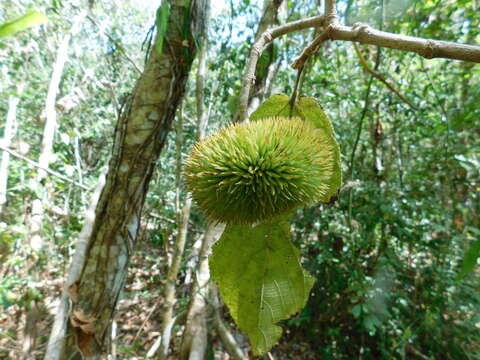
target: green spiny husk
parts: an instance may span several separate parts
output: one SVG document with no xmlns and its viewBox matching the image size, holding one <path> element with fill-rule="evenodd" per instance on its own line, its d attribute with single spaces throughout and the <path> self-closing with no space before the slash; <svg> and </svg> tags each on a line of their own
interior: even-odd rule
<svg viewBox="0 0 480 360">
<path fill-rule="evenodd" d="M 232 125 L 212 135 L 195 145 L 186 163 L 185 170 L 186 184 L 194 199 L 205 214 L 210 220 L 233 224 L 253 224 L 315 201 L 323 197 L 328 190 L 328 181 L 332 174 L 334 163 L 333 148 L 327 136 L 310 124 L 298 117 L 289 118 L 283 117 L 271 117 L 255 122 Z"/>
</svg>

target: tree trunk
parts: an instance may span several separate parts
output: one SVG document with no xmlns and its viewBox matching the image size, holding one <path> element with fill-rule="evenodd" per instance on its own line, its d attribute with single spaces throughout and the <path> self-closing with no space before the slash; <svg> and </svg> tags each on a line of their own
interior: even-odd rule
<svg viewBox="0 0 480 360">
<path fill-rule="evenodd" d="M 165 286 L 165 303 L 162 316 L 162 337 L 159 352 L 159 359 L 163 360 L 167 358 L 170 341 L 170 331 L 164 331 L 170 328 L 173 320 L 173 312 L 176 301 L 175 294 L 176 283 L 184 251 L 188 230 L 188 225 L 192 201 L 191 197 L 188 193 L 184 204 L 180 212 L 181 179 L 182 163 L 181 157 L 183 141 L 183 116 L 181 112 L 177 118 L 177 172 L 176 180 L 177 192 L 176 196 L 177 216 L 177 237 L 175 241 L 172 263 L 169 269 Z M 208 22 L 210 0 L 206 0 L 205 26 L 201 37 L 201 43 L 200 47 L 196 80 L 197 125 L 197 139 L 203 139 L 208 120 L 208 115 L 205 111 L 204 106 L 204 94 L 206 66 L 206 57 Z"/>
<path fill-rule="evenodd" d="M 264 51 L 262 55 L 263 60 L 261 66 L 258 66 L 254 83 L 251 90 L 248 107 L 248 114 L 251 114 L 260 104 L 265 98 L 268 79 L 272 77 L 276 67 L 270 65 L 275 64 L 276 56 L 276 52 L 273 43 L 270 43 Z M 265 0 L 263 6 L 263 10 L 262 14 L 255 38 L 255 42 L 268 29 L 280 23 L 279 18 L 279 10 L 287 5 L 285 0 Z"/>
<path fill-rule="evenodd" d="M 208 264 L 208 256 L 212 245 L 221 235 L 224 229 L 224 225 L 209 223 L 205 232 L 199 256 L 199 261 L 195 281 L 191 291 L 191 299 L 188 311 L 186 324 L 183 336 L 180 358 L 184 360 L 196 360 L 203 359 L 206 350 L 207 342 L 207 315 L 206 300 L 208 297 L 208 284 L 210 280 L 210 274 Z"/>
<path fill-rule="evenodd" d="M 4 136 L 2 140 L 2 145 L 7 148 L 10 147 L 16 130 L 16 123 L 17 125 L 16 116 L 17 106 L 20 99 L 14 95 L 10 95 L 8 102 L 8 108 L 5 126 L 4 129 Z M 2 154 L 0 165 L 0 215 L 7 201 L 8 170 L 10 155 L 8 152 L 4 151 Z"/>
<path fill-rule="evenodd" d="M 44 360 L 54 360 L 59 359 L 65 345 L 65 334 L 68 322 L 69 301 L 68 296 L 68 290 L 78 278 L 85 262 L 85 256 L 89 238 L 91 234 L 95 218 L 95 210 L 101 193 L 105 184 L 106 176 L 108 169 L 105 167 L 98 180 L 97 185 L 91 197 L 90 205 L 85 214 L 85 220 L 77 241 L 75 251 L 70 264 L 69 272 L 56 313 L 50 337 L 48 343 Z"/>
<path fill-rule="evenodd" d="M 184 94 L 186 81 L 196 49 L 194 35 L 200 32 L 204 15 L 204 1 L 191 2 L 189 8 L 185 8 L 185 1 L 170 0 L 170 13 L 166 34 L 157 34 L 157 38 L 164 35 L 164 45 L 161 54 L 154 48 L 149 55 L 144 72 L 138 81 L 133 94 L 127 101 L 117 123 L 111 160 L 105 186 L 98 202 L 92 232 L 87 245 L 85 262 L 77 279 L 69 288 L 69 297 L 72 303 L 72 308 L 69 315 L 70 323 L 66 332 L 66 343 L 60 359 L 98 359 L 108 349 L 111 320 L 126 277 L 128 263 L 139 232 L 141 214 L 148 187 L 156 161 L 164 145 L 178 105 Z M 178 24 L 188 18 L 189 24 Z M 184 26 L 188 31 L 184 32 Z"/>
<path fill-rule="evenodd" d="M 57 116 L 55 107 L 57 94 L 58 94 L 64 67 L 68 59 L 68 49 L 72 35 L 78 32 L 80 25 L 86 16 L 86 12 L 82 12 L 74 18 L 71 29 L 63 38 L 58 49 L 49 85 L 44 109 L 45 123 L 41 147 L 41 153 L 39 157 L 39 161 L 40 167 L 48 168 L 53 156 L 53 144 L 55 131 L 57 124 Z M 43 198 L 35 198 L 32 203 L 32 210 L 28 221 L 29 235 L 29 244 L 34 251 L 39 251 L 43 245 L 43 241 L 41 232 L 44 215 L 44 210 L 48 205 L 48 197 L 45 190 L 39 192 L 43 194 Z M 36 180 L 38 188 L 44 187 L 42 181 L 48 173 L 40 168 Z"/>
</svg>

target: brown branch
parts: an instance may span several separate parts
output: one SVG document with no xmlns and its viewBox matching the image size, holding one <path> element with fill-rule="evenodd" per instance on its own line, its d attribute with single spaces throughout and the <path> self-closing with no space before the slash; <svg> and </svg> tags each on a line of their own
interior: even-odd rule
<svg viewBox="0 0 480 360">
<path fill-rule="evenodd" d="M 276 38 L 289 33 L 313 27 L 325 26 L 325 32 L 329 39 L 357 42 L 400 50 L 414 52 L 428 59 L 437 58 L 442 58 L 475 62 L 480 64 L 480 46 L 475 46 L 445 41 L 421 38 L 391 33 L 374 29 L 364 24 L 356 24 L 352 27 L 339 25 L 335 0 L 327 0 L 325 6 L 326 14 L 285 24 L 264 32 L 253 45 L 244 75 L 238 111 L 235 121 L 240 123 L 248 118 L 248 100 L 251 86 L 255 78 L 255 69 L 259 57 L 267 45 Z M 300 66 L 303 60 L 297 61 L 293 65 Z M 313 41 L 321 41 L 317 38 Z"/>
<path fill-rule="evenodd" d="M 404 96 L 392 85 L 388 81 L 384 76 L 370 67 L 361 53 L 358 43 L 354 42 L 354 48 L 357 55 L 359 59 L 361 65 L 366 71 L 379 80 L 384 83 L 387 87 L 389 89 L 399 97 L 403 101 L 409 105 L 413 109 L 418 109 L 413 103 Z"/>
<path fill-rule="evenodd" d="M 302 52 L 300 56 L 296 59 L 295 59 L 293 65 L 292 63 L 292 68 L 295 69 L 299 70 L 303 68 L 308 58 L 317 51 L 320 46 L 327 40 L 329 39 L 328 33 L 326 32 L 321 32 Z"/>
<path fill-rule="evenodd" d="M 4 146 L 0 144 L 0 150 L 7 152 L 15 157 L 16 157 L 52 175 L 61 179 L 62 180 L 77 186 L 85 190 L 90 190 L 89 188 L 84 185 L 72 180 L 61 174 L 43 166 L 38 163 L 23 156 L 15 151 Z"/>
<path fill-rule="evenodd" d="M 336 25 L 338 22 L 338 16 L 336 8 L 336 0 L 325 0 L 325 4 L 326 26 L 332 25 Z"/>
<path fill-rule="evenodd" d="M 235 121 L 238 122 L 242 122 L 246 120 L 248 116 L 248 100 L 251 86 L 255 79 L 255 71 L 258 59 L 266 46 L 276 38 L 289 33 L 313 27 L 318 27 L 324 24 L 325 17 L 322 15 L 288 23 L 271 29 L 264 32 L 255 43 L 252 48 L 243 79 L 243 83 L 240 95 L 240 100 L 238 114 Z"/>
<path fill-rule="evenodd" d="M 108 32 L 104 31 L 103 30 L 103 34 L 121 51 L 127 60 L 139 74 L 142 74 L 142 72 L 133 59 L 131 59 L 127 53 L 127 52 L 120 43 L 120 42 L 113 38 Z M 89 21 L 93 23 L 98 29 L 102 30 L 102 28 L 98 23 L 92 16 L 88 15 L 87 17 Z"/>
<path fill-rule="evenodd" d="M 461 44 L 446 41 L 421 38 L 391 33 L 383 31 L 377 30 L 365 24 L 356 23 L 353 27 L 339 25 L 331 27 L 327 30 L 332 40 L 356 41 L 365 44 L 375 45 L 405 51 L 414 52 L 427 59 L 438 58 L 442 58 L 480 63 L 480 46 Z"/>
</svg>

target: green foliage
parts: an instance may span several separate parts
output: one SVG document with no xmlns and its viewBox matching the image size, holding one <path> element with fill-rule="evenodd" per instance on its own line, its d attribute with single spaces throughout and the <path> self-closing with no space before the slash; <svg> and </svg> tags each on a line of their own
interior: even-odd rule
<svg viewBox="0 0 480 360">
<path fill-rule="evenodd" d="M 26 14 L 10 22 L 5 23 L 0 25 L 0 38 L 8 36 L 13 35 L 28 28 L 46 23 L 48 19 L 45 15 L 33 9 L 29 9 Z"/>
<path fill-rule="evenodd" d="M 250 116 L 250 121 L 256 121 L 267 117 L 278 116 L 282 116 L 289 117 L 294 116 L 303 117 L 297 106 L 290 106 L 290 97 L 284 94 L 278 94 L 272 96 L 260 105 Z"/>
<path fill-rule="evenodd" d="M 478 238 L 472 242 L 473 243 L 467 251 L 464 256 L 463 261 L 461 272 L 459 273 L 458 278 L 460 279 L 467 275 L 468 273 L 472 272 L 477 263 L 477 260 L 480 256 L 480 230 L 474 228 L 470 228 L 471 232 Z"/>
<path fill-rule="evenodd" d="M 315 280 L 301 268 L 299 260 L 299 252 L 290 241 L 290 225 L 286 218 L 278 218 L 270 222 L 266 222 L 252 227 L 248 226 L 228 225 L 221 238 L 213 247 L 213 253 L 210 257 L 209 262 L 212 277 L 219 287 L 222 297 L 239 328 L 248 334 L 255 355 L 265 354 L 274 345 L 278 342 L 282 332 L 281 328 L 276 324 L 280 321 L 288 318 L 300 310 L 306 303 L 310 290 Z"/>
<path fill-rule="evenodd" d="M 268 47 L 268 48 L 264 50 L 258 60 L 256 67 L 256 75 L 257 79 L 262 79 L 267 75 L 270 64 L 274 63 L 274 62 L 278 55 L 278 51 L 277 47 L 278 47 L 275 43 L 271 43 Z"/>
<path fill-rule="evenodd" d="M 168 23 L 170 15 L 170 3 L 167 1 L 163 1 L 161 6 L 157 9 L 156 16 L 156 22 L 155 22 L 157 29 L 157 38 L 155 48 L 159 55 L 161 55 L 163 50 L 163 45 L 166 34 L 168 27 Z"/>
<path fill-rule="evenodd" d="M 14 292 L 18 286 L 25 282 L 17 277 L 5 277 L 0 283 L 0 303 L 1 307 L 5 310 L 11 306 L 17 304 L 21 305 L 21 301 L 18 297 L 18 295 Z"/>
<path fill-rule="evenodd" d="M 276 215 L 323 198 L 331 187 L 329 181 L 332 176 L 334 157 L 332 139 L 300 118 L 270 117 L 260 121 L 230 126 L 211 136 L 195 146 L 185 168 L 186 183 L 200 207 L 210 219 L 226 223 L 249 224 L 271 218 Z"/>
<path fill-rule="evenodd" d="M 412 348 L 428 359 L 480 359 L 480 275 L 478 266 L 459 279 L 464 264 L 474 264 L 480 217 L 480 138 L 478 130 L 480 87 L 480 66 L 440 59 L 424 60 L 419 55 L 383 48 L 363 47 L 371 66 L 380 52 L 378 71 L 398 86 L 398 90 L 418 104 L 419 110 L 413 111 L 375 79 L 366 97 L 370 76 L 361 69 L 349 42 L 333 42 L 320 50 L 320 59 L 311 58 L 301 90 L 321 102 L 333 122 L 344 159 L 349 159 L 358 133 L 358 146 L 353 169 L 346 171 L 348 184 L 333 207 L 317 204 L 298 210 L 292 222 L 295 246 L 300 249 L 303 265 L 316 280 L 306 306 L 299 314 L 280 324 L 285 330 L 279 345 L 271 350 L 274 358 L 342 360 L 353 359 L 410 359 L 422 357 L 411 353 Z M 95 2 L 94 16 L 115 42 L 87 20 L 74 35 L 57 100 L 81 91 L 85 97 L 65 114 L 59 106 L 53 169 L 65 175 L 73 167 L 72 179 L 94 188 L 101 167 L 109 160 L 117 110 L 139 76 L 116 45 L 121 44 L 131 60 L 141 65 L 145 57 L 140 45 L 151 23 L 155 21 L 155 8 L 151 12 L 128 2 Z M 28 228 L 24 225 L 31 214 L 36 169 L 11 156 L 7 197 L 0 219 L 0 300 L 6 308 L 0 307 L 0 358 L 17 358 L 6 349 L 20 348 L 18 322 L 29 296 L 29 283 L 39 283 L 45 304 L 54 304 L 61 290 L 58 278 L 64 276 L 91 194 L 49 176 L 46 180 L 52 205 L 44 216 L 45 251 L 40 262 L 28 276 Z M 17 111 L 18 127 L 11 147 L 32 160 L 37 160 L 42 140 L 44 120 L 41 116 L 58 45 L 78 11 L 64 1 L 6 1 L 0 10 L 2 22 L 27 12 L 28 6 L 55 7 L 44 36 L 25 36 L 39 28 L 4 39 L 22 51 L 4 51 L 0 45 L 0 63 L 3 70 L 0 85 L 0 138 L 3 134 L 9 95 L 18 91 L 21 98 Z M 117 316 L 119 359 L 143 358 L 155 339 L 147 328 L 132 340 L 157 299 L 165 277 L 163 245 L 171 244 L 175 236 L 175 140 L 172 131 L 150 183 L 145 206 L 141 236 L 130 263 L 131 270 L 127 284 L 129 316 Z M 205 102 L 210 111 L 208 132 L 214 132 L 226 125 L 236 111 L 241 80 L 261 11 L 254 1 L 232 2 L 210 19 Z M 477 44 L 480 40 L 478 9 L 473 0 L 388 1 L 371 0 L 364 2 L 338 1 L 341 18 L 348 8 L 350 24 L 361 21 L 390 32 Z M 190 76 L 183 107 L 185 119 L 183 158 L 195 141 L 196 106 L 194 76 Z M 197 253 L 191 244 L 205 229 L 205 220 L 194 206 L 190 221 L 185 259 L 179 284 L 190 271 Z M 275 40 L 283 64 L 290 63 L 310 39 L 308 32 L 298 32 Z M 313 1 L 289 1 L 289 22 L 319 14 Z M 274 91 L 291 94 L 296 74 L 282 65 L 271 83 Z M 40 357 L 52 318 L 46 314 L 38 324 L 37 353 Z M 177 293 L 180 314 L 189 302 L 184 284 Z M 184 31 L 186 22 L 181 18 L 168 21 Z M 212 346 L 217 353 L 224 351 L 214 337 Z M 244 236 L 233 258 L 245 250 Z M 153 315 L 145 326 L 160 327 Z M 71 143 L 61 143 L 64 134 L 70 134 Z M 290 115 L 289 111 L 262 116 Z M 244 349 L 242 337 L 235 336 Z M 119 301 L 120 309 L 124 309 L 124 300 Z M 152 303 L 144 301 L 150 295 Z"/>
</svg>

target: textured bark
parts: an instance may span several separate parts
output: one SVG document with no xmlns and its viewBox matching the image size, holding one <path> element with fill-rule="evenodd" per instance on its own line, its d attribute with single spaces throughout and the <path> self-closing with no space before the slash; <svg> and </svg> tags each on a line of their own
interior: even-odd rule
<svg viewBox="0 0 480 360">
<path fill-rule="evenodd" d="M 128 263 L 138 235 L 142 209 L 155 163 L 163 147 L 178 105 L 184 94 L 186 81 L 195 52 L 195 41 L 193 35 L 198 33 L 202 24 L 204 8 L 203 1 L 192 1 L 189 8 L 185 8 L 185 2 L 180 0 L 170 0 L 171 14 L 168 21 L 162 54 L 153 49 L 149 55 L 145 69 L 119 118 L 116 128 L 112 156 L 105 186 L 96 209 L 96 217 L 86 251 L 86 258 L 79 277 L 69 288 L 69 295 L 72 305 L 70 316 L 70 325 L 67 330 L 65 347 L 61 359 L 97 359 L 107 351 L 110 333 L 109 329 L 117 301 L 125 281 Z M 189 24 L 182 24 L 183 19 L 189 19 Z M 188 31 L 184 32 L 183 25 Z"/>
<path fill-rule="evenodd" d="M 85 255 L 88 243 L 92 230 L 95 218 L 95 210 L 102 190 L 105 184 L 107 169 L 106 167 L 100 176 L 95 189 L 90 200 L 90 205 L 85 214 L 85 220 L 77 241 L 75 251 L 71 261 L 68 277 L 61 296 L 60 302 L 56 311 L 55 317 L 48 343 L 44 359 L 47 360 L 55 360 L 59 359 L 61 354 L 64 350 L 65 344 L 65 334 L 68 322 L 69 301 L 68 296 L 68 289 L 78 278 L 85 262 Z"/>
<path fill-rule="evenodd" d="M 190 194 L 187 194 L 185 202 L 180 211 L 180 200 L 182 189 L 181 185 L 182 163 L 183 127 L 183 115 L 180 110 L 176 125 L 176 152 L 177 171 L 176 174 L 176 196 L 177 218 L 177 236 L 175 241 L 172 262 L 168 272 L 165 287 L 164 305 L 162 317 L 162 327 L 161 344 L 159 350 L 159 359 L 163 360 L 167 358 L 171 336 L 171 329 L 173 322 L 174 307 L 176 303 L 176 283 L 182 260 L 188 232 L 188 225 L 192 201 Z M 204 137 L 206 128 L 208 121 L 208 115 L 205 109 L 204 103 L 206 64 L 207 35 L 210 0 L 205 0 L 206 5 L 205 22 L 204 31 L 200 34 L 201 40 L 198 61 L 198 68 L 196 78 L 197 131 L 197 139 L 201 139 Z"/>
<path fill-rule="evenodd" d="M 182 342 L 180 358 L 184 360 L 196 360 L 203 359 L 205 354 L 207 343 L 207 315 L 206 300 L 208 297 L 208 284 L 210 280 L 210 276 L 208 264 L 208 256 L 212 245 L 221 235 L 224 229 L 224 225 L 220 225 L 213 223 L 209 223 L 205 232 L 200 251 L 198 264 L 195 281 L 191 291 L 191 299 L 188 310 L 187 319 Z"/>
<path fill-rule="evenodd" d="M 223 345 L 231 357 L 235 360 L 247 360 L 248 358 L 237 343 L 234 337 L 223 322 L 221 313 L 220 312 L 220 304 L 218 290 L 215 284 L 213 282 L 210 287 L 210 293 L 214 309 L 213 316 L 213 320 L 214 326 L 221 340 Z"/>
<path fill-rule="evenodd" d="M 259 105 L 263 101 L 265 97 L 267 86 L 267 80 L 270 74 L 274 71 L 274 67 L 272 65 L 276 59 L 275 57 L 274 44 L 270 42 L 264 50 L 264 58 L 267 59 L 263 64 L 263 72 L 261 73 L 257 72 L 251 91 L 248 108 L 248 113 L 251 114 Z M 279 11 L 282 6 L 287 4 L 285 0 L 264 0 L 262 16 L 259 23 L 255 38 L 256 42 L 263 33 L 274 26 L 279 24 Z"/>
</svg>

